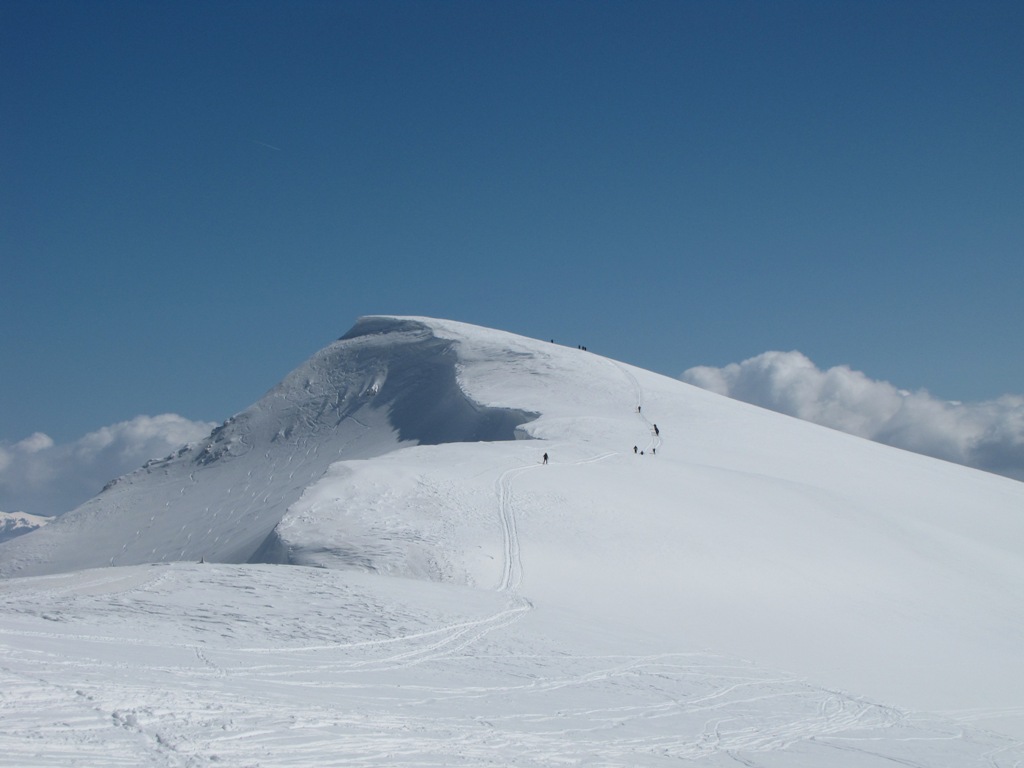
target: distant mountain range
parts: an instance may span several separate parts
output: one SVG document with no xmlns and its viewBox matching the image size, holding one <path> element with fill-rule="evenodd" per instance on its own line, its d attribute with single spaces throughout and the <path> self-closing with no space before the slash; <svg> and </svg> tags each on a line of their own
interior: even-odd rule
<svg viewBox="0 0 1024 768">
<path fill-rule="evenodd" d="M 0 543 L 38 529 L 50 522 L 51 518 L 43 517 L 20 512 L 10 513 L 0 512 Z"/>
</svg>

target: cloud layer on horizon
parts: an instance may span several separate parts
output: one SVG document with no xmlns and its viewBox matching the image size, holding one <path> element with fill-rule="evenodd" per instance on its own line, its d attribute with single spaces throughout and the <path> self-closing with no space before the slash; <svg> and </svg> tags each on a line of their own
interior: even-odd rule
<svg viewBox="0 0 1024 768">
<path fill-rule="evenodd" d="M 48 516 L 68 511 L 97 494 L 106 482 L 141 467 L 147 460 L 167 456 L 182 445 L 205 438 L 216 424 L 192 421 L 175 414 L 163 414 L 156 416 L 141 416 L 96 430 L 71 443 L 57 444 L 46 434 L 38 432 L 16 443 L 0 442 L 0 510 Z"/>
<path fill-rule="evenodd" d="M 978 403 L 962 403 L 939 400 L 926 391 L 908 392 L 842 365 L 822 371 L 801 352 L 770 352 L 719 368 L 703 366 L 688 369 L 679 376 L 683 381 L 723 395 L 875 441 L 1024 481 L 1024 397 L 1013 395 Z"/>
</svg>

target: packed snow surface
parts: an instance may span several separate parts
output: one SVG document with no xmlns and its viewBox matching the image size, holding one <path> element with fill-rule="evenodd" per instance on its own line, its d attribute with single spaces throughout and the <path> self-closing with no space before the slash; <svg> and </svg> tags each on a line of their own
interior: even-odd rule
<svg viewBox="0 0 1024 768">
<path fill-rule="evenodd" d="M 121 479 L 91 501 L 38 531 L 0 545 L 0 765 L 299 765 L 396 766 L 481 765 L 1024 766 L 1024 484 L 848 436 L 725 398 L 588 352 L 458 323 L 421 318 L 368 317 L 203 441 Z"/>
</svg>

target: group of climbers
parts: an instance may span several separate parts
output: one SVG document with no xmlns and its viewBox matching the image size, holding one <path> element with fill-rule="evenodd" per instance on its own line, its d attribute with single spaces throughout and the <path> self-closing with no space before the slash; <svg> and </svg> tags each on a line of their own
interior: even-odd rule
<svg viewBox="0 0 1024 768">
<path fill-rule="evenodd" d="M 653 422 L 652 426 L 652 430 L 655 440 L 650 447 L 650 451 L 651 455 L 656 455 L 657 444 L 660 444 L 660 430 L 657 424 Z M 635 455 L 645 455 L 645 451 L 640 449 L 637 445 L 633 445 L 633 451 Z M 544 452 L 541 464 L 547 465 L 549 460 L 548 452 Z M 637 414 L 642 414 L 642 406 L 638 405 L 636 409 Z"/>
</svg>

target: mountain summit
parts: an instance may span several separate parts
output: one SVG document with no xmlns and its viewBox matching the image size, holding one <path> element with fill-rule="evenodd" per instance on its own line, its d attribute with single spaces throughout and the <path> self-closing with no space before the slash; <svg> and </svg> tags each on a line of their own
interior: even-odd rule
<svg viewBox="0 0 1024 768">
<path fill-rule="evenodd" d="M 198 559 L 238 563 L 281 557 L 272 533 L 290 505 L 336 461 L 374 458 L 404 446 L 516 439 L 518 426 L 537 416 L 519 409 L 484 406 L 470 399 L 457 383 L 458 341 L 436 331 L 456 326 L 414 319 L 373 317 L 360 320 L 346 335 L 313 356 L 253 406 L 227 420 L 207 438 L 112 482 L 98 496 L 58 519 L 51 533 L 0 553 L 0 576 L 28 575 L 97 566 Z"/>
<path fill-rule="evenodd" d="M 931 710 L 979 708 L 991 713 L 1020 711 L 1024 672 L 1019 662 L 1024 626 L 1024 484 L 870 442 L 738 402 L 589 352 L 459 323 L 425 318 L 367 317 L 206 439 L 111 483 L 100 495 L 44 528 L 0 545 L 0 575 L 12 577 L 171 561 L 309 565 L 371 577 L 387 576 L 490 594 L 507 601 L 492 617 L 497 628 L 532 610 L 640 633 L 664 648 L 707 648 L 806 675 L 839 688 Z"/>
</svg>

